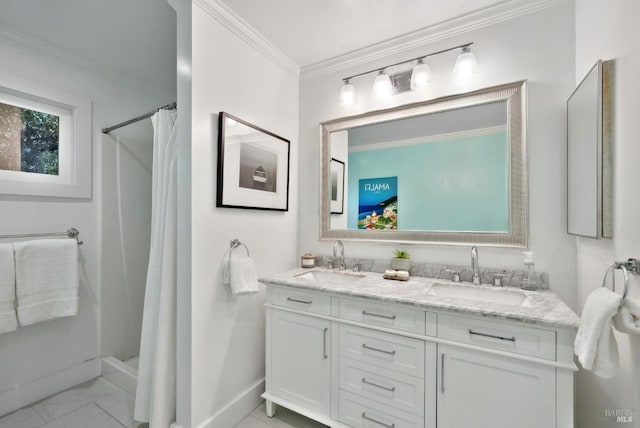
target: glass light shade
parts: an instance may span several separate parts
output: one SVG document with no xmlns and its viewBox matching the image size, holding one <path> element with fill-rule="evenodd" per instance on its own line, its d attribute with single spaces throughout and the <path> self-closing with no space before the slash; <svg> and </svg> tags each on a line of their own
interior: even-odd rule
<svg viewBox="0 0 640 428">
<path fill-rule="evenodd" d="M 339 102 L 340 107 L 350 107 L 354 105 L 356 100 L 356 94 L 355 87 L 347 80 L 346 80 L 340 91 Z"/>
<path fill-rule="evenodd" d="M 428 65 L 421 60 L 420 59 L 413 69 L 411 76 L 411 80 L 410 87 L 413 91 L 426 89 L 428 84 L 431 80 L 431 71 Z"/>
<path fill-rule="evenodd" d="M 383 99 L 389 98 L 392 94 L 393 87 L 389 76 L 381 70 L 375 80 L 373 86 L 373 93 L 376 98 Z"/>
<path fill-rule="evenodd" d="M 470 77 L 477 72 L 478 68 L 478 64 L 476 59 L 473 53 L 471 51 L 469 46 L 463 48 L 461 53 L 457 59 L 454 68 L 454 74 L 460 78 L 465 79 Z"/>
</svg>

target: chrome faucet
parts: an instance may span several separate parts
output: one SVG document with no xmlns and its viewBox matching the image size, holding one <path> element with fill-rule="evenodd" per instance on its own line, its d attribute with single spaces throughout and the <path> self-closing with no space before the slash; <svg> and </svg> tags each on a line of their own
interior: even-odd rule
<svg viewBox="0 0 640 428">
<path fill-rule="evenodd" d="M 333 267 L 338 269 L 342 271 L 346 269 L 345 263 L 344 248 L 343 243 L 338 239 L 333 246 L 333 255 L 332 259 L 333 263 Z M 340 256 L 337 255 L 339 249 L 340 251 Z"/>
<path fill-rule="evenodd" d="M 473 246 L 471 250 L 471 268 L 473 272 L 472 281 L 472 285 L 480 285 L 481 283 L 480 271 L 478 259 L 478 250 L 476 246 Z"/>
</svg>

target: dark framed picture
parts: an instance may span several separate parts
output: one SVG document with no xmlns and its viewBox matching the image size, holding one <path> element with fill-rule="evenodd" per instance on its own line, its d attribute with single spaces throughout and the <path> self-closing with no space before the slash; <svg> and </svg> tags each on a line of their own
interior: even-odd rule
<svg viewBox="0 0 640 428">
<path fill-rule="evenodd" d="M 331 199 L 330 200 L 331 214 L 342 214 L 344 205 L 344 182 L 345 166 L 344 162 L 338 160 L 332 157 L 330 165 L 331 183 L 330 195 Z"/>
<path fill-rule="evenodd" d="M 217 195 L 216 206 L 221 207 L 286 211 L 288 210 L 290 141 L 229 114 L 220 111 L 219 118 Z"/>
</svg>

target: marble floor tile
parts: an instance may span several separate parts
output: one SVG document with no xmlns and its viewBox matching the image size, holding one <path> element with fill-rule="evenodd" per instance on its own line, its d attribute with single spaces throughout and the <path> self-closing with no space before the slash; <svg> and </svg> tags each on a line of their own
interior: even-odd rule
<svg viewBox="0 0 640 428">
<path fill-rule="evenodd" d="M 307 418 L 283 407 L 277 406 L 275 417 L 269 418 L 266 414 L 264 402 L 263 404 L 254 410 L 249 416 L 254 418 L 263 423 L 268 427 L 283 428 L 327 428 L 327 426 Z"/>
<path fill-rule="evenodd" d="M 248 415 L 250 416 L 245 417 L 241 422 L 234 427 L 235 428 L 269 428 L 269 426 L 263 422 L 253 417 L 254 416 Z"/>
<path fill-rule="evenodd" d="M 57 394 L 37 403 L 32 406 L 45 421 L 49 422 L 75 410 L 79 409 L 89 403 L 115 392 L 119 388 L 102 378 L 97 378 L 65 391 Z"/>
<path fill-rule="evenodd" d="M 41 427 L 43 428 L 124 428 L 124 426 L 93 403 L 90 403 L 85 406 L 52 421 Z"/>
<path fill-rule="evenodd" d="M 31 407 L 27 407 L 4 416 L 0 420 L 0 428 L 39 428 L 45 424 L 45 420 Z"/>
<path fill-rule="evenodd" d="M 93 402 L 111 416 L 127 427 L 131 425 L 135 422 L 133 416 L 135 405 L 135 397 L 122 390 L 118 390 Z"/>
</svg>

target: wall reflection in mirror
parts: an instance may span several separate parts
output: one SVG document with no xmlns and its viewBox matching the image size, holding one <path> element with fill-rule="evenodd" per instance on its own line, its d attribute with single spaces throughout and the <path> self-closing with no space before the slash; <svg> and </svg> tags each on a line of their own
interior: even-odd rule
<svg viewBox="0 0 640 428">
<path fill-rule="evenodd" d="M 330 160 L 331 164 L 327 170 L 331 177 L 324 180 L 331 206 L 330 214 L 323 209 L 321 232 L 324 238 L 371 239 L 519 246 L 526 246 L 526 209 L 524 147 L 524 82 L 428 102 L 323 123 L 323 161 Z M 336 189 L 336 162 L 344 163 L 343 184 Z M 335 200 L 339 193 L 342 200 Z"/>
</svg>

